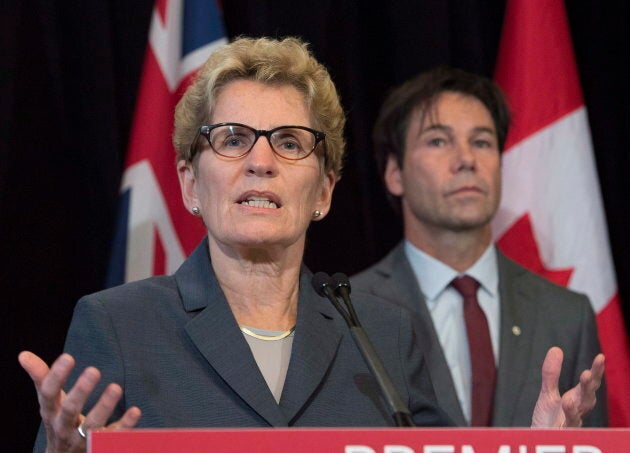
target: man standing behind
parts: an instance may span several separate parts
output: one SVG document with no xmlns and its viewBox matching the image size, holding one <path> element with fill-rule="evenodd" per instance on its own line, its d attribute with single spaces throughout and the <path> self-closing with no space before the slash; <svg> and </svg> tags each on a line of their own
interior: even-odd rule
<svg viewBox="0 0 630 453">
<path fill-rule="evenodd" d="M 383 104 L 374 129 L 374 144 L 377 161 L 392 203 L 402 215 L 405 238 L 381 261 L 352 278 L 353 291 L 367 291 L 406 307 L 413 313 L 427 351 L 427 361 L 439 403 L 459 426 L 530 426 L 532 412 L 541 387 L 541 366 L 549 347 L 558 346 L 565 352 L 559 384 L 560 394 L 574 386 L 600 350 L 594 315 L 588 298 L 544 280 L 504 256 L 492 242 L 491 221 L 498 208 L 501 190 L 501 153 L 506 137 L 510 116 L 504 95 L 490 79 L 454 68 L 440 67 L 411 79 L 394 90 Z M 606 426 L 605 387 L 601 386 L 595 408 L 584 421 L 585 426 Z"/>
</svg>

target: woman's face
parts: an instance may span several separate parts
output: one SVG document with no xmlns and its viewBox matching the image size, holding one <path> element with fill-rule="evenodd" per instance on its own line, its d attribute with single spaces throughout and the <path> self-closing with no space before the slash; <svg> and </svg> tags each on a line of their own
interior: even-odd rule
<svg viewBox="0 0 630 453">
<path fill-rule="evenodd" d="M 297 246 L 299 251 L 303 248 L 306 231 L 316 209 L 322 213 L 317 219 L 323 218 L 329 209 L 335 181 L 333 173 L 323 174 L 319 159 L 314 152 L 302 160 L 290 161 L 276 155 L 265 137 L 261 136 L 247 155 L 239 158 L 225 158 L 212 151 L 203 137 L 199 138 L 198 146 L 204 146 L 198 157 L 197 172 L 193 172 L 192 163 L 178 162 L 178 171 L 184 202 L 189 211 L 195 206 L 199 208 L 210 238 L 223 246 L 257 248 Z M 248 80 L 236 80 L 223 87 L 218 95 L 211 123 L 232 122 L 245 124 L 259 130 L 266 130 L 285 125 L 296 125 L 314 128 L 301 93 L 290 85 L 272 86 Z"/>
</svg>

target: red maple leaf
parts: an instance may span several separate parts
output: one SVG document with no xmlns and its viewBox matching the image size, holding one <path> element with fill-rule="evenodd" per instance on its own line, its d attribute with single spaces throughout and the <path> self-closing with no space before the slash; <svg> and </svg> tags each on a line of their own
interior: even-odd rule
<svg viewBox="0 0 630 453">
<path fill-rule="evenodd" d="M 541 259 L 537 241 L 532 226 L 530 219 L 529 214 L 524 214 L 509 228 L 497 242 L 497 245 L 504 254 L 533 272 L 559 285 L 566 287 L 575 268 L 559 269 L 547 269 Z"/>
</svg>

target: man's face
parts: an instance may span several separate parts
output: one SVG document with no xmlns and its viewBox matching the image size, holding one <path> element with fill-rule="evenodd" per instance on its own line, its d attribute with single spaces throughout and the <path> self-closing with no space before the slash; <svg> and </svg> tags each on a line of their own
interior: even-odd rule
<svg viewBox="0 0 630 453">
<path fill-rule="evenodd" d="M 401 169 L 394 158 L 390 158 L 386 171 L 386 184 L 391 193 L 401 197 L 406 236 L 413 234 L 439 234 L 445 232 L 460 232 L 474 230 L 489 232 L 491 220 L 498 208 L 501 182 L 500 159 L 496 129 L 489 111 L 480 101 L 473 97 L 453 92 L 445 92 L 438 97 L 432 109 L 425 114 L 422 122 L 422 113 L 419 109 L 412 114 L 406 136 L 403 164 Z"/>
</svg>

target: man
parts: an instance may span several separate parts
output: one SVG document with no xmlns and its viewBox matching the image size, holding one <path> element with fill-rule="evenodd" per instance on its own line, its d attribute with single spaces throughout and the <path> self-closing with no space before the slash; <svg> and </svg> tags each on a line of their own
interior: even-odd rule
<svg viewBox="0 0 630 453">
<path fill-rule="evenodd" d="M 439 67 L 408 81 L 393 91 L 383 104 L 374 132 L 376 158 L 391 202 L 402 215 L 405 239 L 379 262 L 352 278 L 353 291 L 367 291 L 406 307 L 413 313 L 427 349 L 427 360 L 439 404 L 459 426 L 530 426 L 532 413 L 541 385 L 541 365 L 550 346 L 560 346 L 565 355 L 559 385 L 561 393 L 572 387 L 600 350 L 593 312 L 588 298 L 542 279 L 505 257 L 492 242 L 491 221 L 498 208 L 501 189 L 501 154 L 506 138 L 510 115 L 502 91 L 487 78 L 450 67 Z M 605 426 L 607 421 L 603 385 L 598 392 L 598 404 L 583 422 L 588 426 Z M 459 285 L 464 280 L 473 286 L 468 295 Z M 468 312 L 477 312 L 476 321 L 468 321 Z"/>
</svg>

